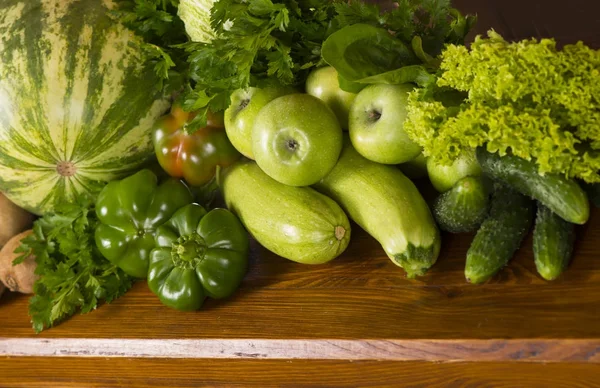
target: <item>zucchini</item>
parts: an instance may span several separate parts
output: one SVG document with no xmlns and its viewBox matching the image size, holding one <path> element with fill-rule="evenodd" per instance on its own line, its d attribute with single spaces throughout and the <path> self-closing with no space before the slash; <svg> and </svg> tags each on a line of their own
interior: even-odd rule
<svg viewBox="0 0 600 388">
<path fill-rule="evenodd" d="M 533 201 L 525 196 L 506 186 L 497 185 L 496 190 L 492 195 L 490 211 L 489 215 L 482 224 L 473 240 L 467 253 L 465 276 L 468 282 L 477 284 L 486 281 L 497 273 L 501 268 L 505 266 L 512 257 L 529 231 L 532 223 L 534 210 Z"/>
<path fill-rule="evenodd" d="M 494 179 L 509 185 L 521 193 L 537 200 L 565 220 L 577 224 L 585 224 L 589 217 L 589 202 L 586 194 L 576 181 L 557 174 L 539 174 L 535 163 L 513 155 L 500 156 L 496 153 L 490 153 L 480 147 L 476 151 L 478 161 L 484 173 Z"/>
<path fill-rule="evenodd" d="M 564 220 L 541 204 L 538 204 L 537 216 L 533 236 L 533 250 L 536 267 L 539 274 L 546 280 L 553 280 L 557 278 L 568 264 L 572 254 L 575 237 L 575 225 Z"/>
<path fill-rule="evenodd" d="M 414 184 L 396 167 L 370 161 L 360 155 L 346 138 L 340 159 L 332 171 L 315 186 L 316 189 L 329 196 L 339 203 L 351 218 L 382 245 L 384 250 L 393 263 L 403 268 L 410 278 L 424 274 L 436 261 L 439 254 L 441 242 L 439 231 L 427 204 Z"/>
<path fill-rule="evenodd" d="M 219 174 L 219 182 L 227 207 L 238 216 L 243 224 L 250 233 L 262 246 L 280 256 L 304 264 L 319 264 L 327 262 L 340 255 L 349 244 L 351 232 L 349 220 L 339 205 L 331 199 L 309 187 L 293 187 L 277 182 L 262 171 L 256 163 L 248 161 L 230 167 Z"/>
<path fill-rule="evenodd" d="M 489 207 L 489 191 L 481 177 L 465 177 L 457 182 L 452 189 L 439 195 L 433 203 L 433 214 L 438 224 L 442 230 L 452 233 L 461 233 L 475 231 L 481 224 L 487 216 Z"/>
</svg>

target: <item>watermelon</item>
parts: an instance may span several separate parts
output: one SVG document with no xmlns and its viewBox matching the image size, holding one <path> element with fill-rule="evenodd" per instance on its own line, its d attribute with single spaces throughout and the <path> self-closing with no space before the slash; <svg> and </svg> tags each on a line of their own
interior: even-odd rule
<svg viewBox="0 0 600 388">
<path fill-rule="evenodd" d="M 136 36 L 112 18 L 110 11 L 116 6 L 111 0 L 0 0 L 0 191 L 18 205 L 36 214 L 43 214 L 52 210 L 59 202 L 72 199 L 75 195 L 91 191 L 99 183 L 122 177 L 136 170 L 152 156 L 151 126 L 169 108 L 169 102 L 156 87 L 158 80 Z"/>
</svg>

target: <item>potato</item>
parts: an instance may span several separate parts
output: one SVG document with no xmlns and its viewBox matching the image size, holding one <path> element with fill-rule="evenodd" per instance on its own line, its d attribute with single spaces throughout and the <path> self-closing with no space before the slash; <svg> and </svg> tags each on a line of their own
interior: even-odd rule
<svg viewBox="0 0 600 388">
<path fill-rule="evenodd" d="M 20 208 L 9 200 L 4 194 L 0 193 L 0 248 L 6 244 L 9 239 L 26 229 L 31 227 L 35 216 L 28 212 Z"/>
<path fill-rule="evenodd" d="M 37 265 L 35 261 L 35 257 L 31 255 L 26 258 L 24 262 L 15 266 L 11 263 L 21 254 L 13 252 L 21 245 L 21 240 L 31 234 L 33 230 L 28 230 L 11 238 L 0 251 L 0 282 L 4 284 L 9 290 L 22 293 L 29 294 L 33 293 L 33 286 L 38 276 L 34 274 Z"/>
</svg>

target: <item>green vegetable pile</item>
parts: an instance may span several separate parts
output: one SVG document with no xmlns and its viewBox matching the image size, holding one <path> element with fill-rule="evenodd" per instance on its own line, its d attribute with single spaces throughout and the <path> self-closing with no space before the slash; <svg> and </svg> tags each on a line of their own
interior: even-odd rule
<svg viewBox="0 0 600 388">
<path fill-rule="evenodd" d="M 35 256 L 37 265 L 35 272 L 38 277 L 34 285 L 34 295 L 30 301 L 30 313 L 34 330 L 38 332 L 55 325 L 77 312 L 87 313 L 97 308 L 101 301 L 109 303 L 129 290 L 135 280 L 148 277 L 150 288 L 165 305 L 181 310 L 198 310 L 207 297 L 218 298 L 228 297 L 237 289 L 247 269 L 248 237 L 238 219 L 226 209 L 217 209 L 207 212 L 204 207 L 194 202 L 194 195 L 183 182 L 175 179 L 167 179 L 159 185 L 157 176 L 150 170 L 144 169 L 120 181 L 112 181 L 93 196 L 81 196 L 76 203 L 60 205 L 53 213 L 48 213 L 34 223 L 33 234 L 23 239 L 17 251 L 23 254 L 13 262 L 17 265 L 30 255 Z"/>
<path fill-rule="evenodd" d="M 434 217 L 443 230 L 450 232 L 478 231 L 467 255 L 465 274 L 468 281 L 476 283 L 487 281 L 509 262 L 534 223 L 533 252 L 537 270 L 544 279 L 552 280 L 559 276 L 569 262 L 573 250 L 574 224 L 586 224 L 590 216 L 588 191 L 593 201 L 600 181 L 600 89 L 597 79 L 600 72 L 600 51 L 594 50 L 579 42 L 559 49 L 553 39 L 532 39 L 509 43 L 492 30 L 486 39 L 478 35 L 470 48 L 451 44 L 439 55 L 440 65 L 434 81 L 412 91 L 408 97 L 407 114 L 404 128 L 411 140 L 420 145 L 427 159 L 427 169 L 433 184 L 442 193 L 434 203 Z"/>
<path fill-rule="evenodd" d="M 479 284 L 490 279 L 510 261 L 533 226 L 533 257 L 540 276 L 550 281 L 559 276 L 571 260 L 576 226 L 588 222 L 591 202 L 599 203 L 600 161 L 600 53 L 580 43 L 559 49 L 551 39 L 508 42 L 492 30 L 467 48 L 463 42 L 477 19 L 454 10 L 448 0 L 400 0 L 385 13 L 379 6 L 356 1 L 274 0 L 124 0 L 109 12 L 115 23 L 122 23 L 141 39 L 129 42 L 143 52 L 158 81 L 148 85 L 172 107 L 151 119 L 146 142 L 114 146 L 113 153 L 147 150 L 146 159 L 133 161 L 114 154 L 111 163 L 145 166 L 150 159 L 158 162 L 155 171 L 138 166 L 127 177 L 112 175 L 93 187 L 79 175 L 95 168 L 64 156 L 55 168 L 64 181 L 81 191 L 74 202 L 67 198 L 35 222 L 32 235 L 23 240 L 16 265 L 32 253 L 37 261 L 35 292 L 29 307 L 35 331 L 50 327 L 78 312 L 85 313 L 124 294 L 136 280 L 147 280 L 150 289 L 166 307 L 187 311 L 200 309 L 207 298 L 223 299 L 237 291 L 248 269 L 249 235 L 274 254 L 300 264 L 319 265 L 337 258 L 349 247 L 354 222 L 379 242 L 386 255 L 411 278 L 424 275 L 438 261 L 443 233 L 476 233 L 464 260 L 466 281 Z M 439 194 L 428 204 L 415 183 L 426 176 Z M 11 131 L 0 116 L 0 138 Z M 74 132 L 64 141 L 77 143 L 80 134 Z M 120 114 L 127 116 L 129 107 L 116 107 Z M 43 132 L 44 125 L 32 129 Z"/>
</svg>

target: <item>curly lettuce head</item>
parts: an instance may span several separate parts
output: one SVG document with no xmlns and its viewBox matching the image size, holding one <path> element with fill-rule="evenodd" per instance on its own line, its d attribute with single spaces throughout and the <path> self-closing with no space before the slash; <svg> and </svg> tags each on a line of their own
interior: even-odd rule
<svg viewBox="0 0 600 388">
<path fill-rule="evenodd" d="M 449 45 L 441 56 L 440 76 L 434 88 L 438 90 L 456 90 L 466 93 L 466 98 L 454 104 L 440 101 L 431 90 L 419 89 L 410 94 L 407 121 L 404 128 L 412 139 L 423 147 L 425 156 L 432 157 L 442 164 L 450 164 L 462 151 L 485 145 L 490 152 L 498 152 L 502 155 L 508 152 L 528 160 L 535 160 L 540 173 L 558 173 L 592 182 L 600 182 L 600 51 L 594 50 L 579 42 L 559 50 L 553 39 L 531 40 L 510 43 L 491 30 L 487 38 L 477 37 L 470 50 L 463 46 Z"/>
</svg>

